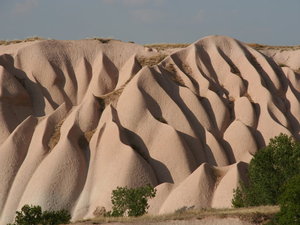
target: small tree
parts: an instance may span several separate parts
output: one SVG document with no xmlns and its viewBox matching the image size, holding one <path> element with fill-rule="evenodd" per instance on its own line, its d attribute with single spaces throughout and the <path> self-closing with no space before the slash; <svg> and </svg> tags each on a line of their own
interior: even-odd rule
<svg viewBox="0 0 300 225">
<path fill-rule="evenodd" d="M 271 205 L 278 204 L 279 196 L 284 192 L 284 184 L 293 176 L 300 173 L 300 146 L 298 142 L 293 141 L 293 139 L 284 134 L 281 134 L 270 141 L 269 145 L 257 152 L 254 156 L 249 165 L 249 185 L 241 183 L 240 187 L 235 190 L 234 196 L 232 203 L 234 207 L 254 206 L 263 205 Z"/>
<path fill-rule="evenodd" d="M 17 211 L 16 213 L 15 222 L 9 225 L 39 225 L 37 224 L 46 225 L 57 225 L 63 223 L 69 223 L 71 218 L 71 217 L 68 211 L 64 210 L 54 211 L 46 211 L 42 212 L 42 210 L 41 206 L 34 206 L 24 205 L 21 209 L 21 211 Z"/>
<path fill-rule="evenodd" d="M 118 189 L 113 190 L 112 193 L 111 201 L 113 205 L 112 210 L 105 214 L 108 216 L 127 216 L 125 215 L 132 216 L 140 216 L 146 213 L 149 207 L 148 203 L 148 199 L 151 198 L 155 197 L 156 191 L 152 186 L 148 185 L 147 186 L 135 188 L 119 187 L 116 188 Z"/>
</svg>

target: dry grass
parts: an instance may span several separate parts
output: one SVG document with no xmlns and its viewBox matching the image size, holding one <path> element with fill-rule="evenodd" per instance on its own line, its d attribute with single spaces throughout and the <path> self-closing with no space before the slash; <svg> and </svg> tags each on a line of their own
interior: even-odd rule
<svg viewBox="0 0 300 225">
<path fill-rule="evenodd" d="M 84 134 L 80 136 L 78 140 L 78 144 L 80 148 L 85 149 L 89 144 L 92 137 L 96 130 L 97 129 L 94 129 L 89 131 L 82 133 Z"/>
<path fill-rule="evenodd" d="M 56 146 L 60 139 L 60 134 L 61 136 L 60 130 L 62 125 L 64 121 L 63 119 L 62 121 L 61 121 L 55 125 L 53 132 L 50 138 L 48 144 L 48 148 L 49 146 L 50 151 Z"/>
<path fill-rule="evenodd" d="M 128 82 L 127 80 L 126 84 L 121 87 L 120 88 L 109 93 L 101 96 L 102 97 L 96 97 L 97 100 L 100 106 L 100 108 L 101 114 L 105 108 L 110 104 L 114 105 L 115 107 L 118 100 L 124 89 L 124 88 Z"/>
<path fill-rule="evenodd" d="M 165 69 L 171 73 L 176 73 L 176 69 L 173 63 L 166 63 L 164 66 Z"/>
<path fill-rule="evenodd" d="M 85 138 L 89 143 L 91 139 L 96 130 L 97 129 L 93 129 L 93 130 L 85 132 L 84 135 Z"/>
<path fill-rule="evenodd" d="M 124 89 L 124 87 L 122 87 L 118 89 L 113 91 L 114 92 L 108 93 L 108 94 L 104 96 L 103 100 L 104 100 L 105 107 L 110 104 L 111 104 L 115 105 Z"/>
<path fill-rule="evenodd" d="M 185 86 L 185 84 L 182 78 L 176 73 L 176 69 L 173 63 L 165 63 L 167 64 L 163 65 L 164 69 L 168 71 L 171 79 L 177 84 L 180 86 Z"/>
<path fill-rule="evenodd" d="M 165 54 L 158 54 L 150 57 L 146 57 L 142 56 L 141 57 L 137 57 L 137 60 L 142 67 L 147 66 L 151 67 L 158 64 L 168 56 Z"/>
<path fill-rule="evenodd" d="M 173 220 L 203 219 L 207 217 L 214 217 L 218 218 L 235 217 L 242 219 L 242 220 L 257 224 L 261 224 L 269 220 L 274 215 L 279 212 L 279 206 L 261 206 L 259 207 L 244 208 L 232 209 L 206 209 L 196 210 L 183 208 L 172 214 L 158 215 L 156 216 L 146 215 L 139 217 L 98 217 L 93 219 L 87 220 L 81 222 L 88 221 L 95 224 L 102 223 L 118 222 L 125 223 L 129 222 L 134 223 L 134 222 L 141 223 L 161 222 Z"/>
<path fill-rule="evenodd" d="M 290 46 L 277 46 L 267 45 L 255 43 L 244 43 L 247 45 L 257 50 L 270 50 L 268 49 L 281 50 L 283 51 L 288 50 L 296 50 L 300 49 L 300 45 Z M 189 46 L 191 44 L 189 43 L 158 43 L 156 44 L 149 44 L 143 45 L 146 47 L 155 49 L 159 51 L 167 50 L 168 49 L 181 48 L 185 48 Z"/>
<path fill-rule="evenodd" d="M 146 47 L 155 49 L 159 51 L 169 49 L 180 48 L 184 48 L 190 45 L 189 43 L 159 43 L 157 44 L 149 44 L 143 45 Z"/>
<path fill-rule="evenodd" d="M 188 64 L 182 63 L 182 68 L 183 72 L 189 75 L 193 74 L 192 73 L 192 70 L 190 66 Z"/>
<path fill-rule="evenodd" d="M 292 46 L 276 46 L 266 45 L 254 43 L 244 43 L 247 45 L 257 50 L 279 50 L 283 51 L 298 50 L 300 49 L 300 45 Z"/>
<path fill-rule="evenodd" d="M 45 40 L 44 38 L 38 37 L 31 37 L 21 40 L 0 40 L 0 45 L 9 45 L 14 44 L 27 42 L 31 42 L 39 40 Z"/>
</svg>

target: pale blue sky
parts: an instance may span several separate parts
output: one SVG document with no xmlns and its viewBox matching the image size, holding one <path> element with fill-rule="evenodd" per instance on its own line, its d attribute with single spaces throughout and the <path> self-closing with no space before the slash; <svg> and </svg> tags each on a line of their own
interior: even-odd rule
<svg viewBox="0 0 300 225">
<path fill-rule="evenodd" d="M 227 35 L 246 42 L 254 42 L 273 45 L 300 45 L 300 0 L 0 0 L 0 39 L 5 40 L 21 39 L 33 36 L 58 39 L 81 39 L 91 37 L 110 37 L 127 41 L 133 41 L 139 43 L 154 43 L 171 42 L 175 43 L 192 42 L 208 35 Z"/>
</svg>

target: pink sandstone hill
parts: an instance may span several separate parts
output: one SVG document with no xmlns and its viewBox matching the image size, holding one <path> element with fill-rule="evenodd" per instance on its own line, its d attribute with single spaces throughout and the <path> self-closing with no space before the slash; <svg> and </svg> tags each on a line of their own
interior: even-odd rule
<svg viewBox="0 0 300 225">
<path fill-rule="evenodd" d="M 160 51 L 139 45 L 117 41 L 101 42 L 97 40 L 63 41 L 45 40 L 0 46 L 0 224 L 5 224 L 12 221 L 16 212 L 25 204 L 41 205 L 44 210 L 68 209 L 74 220 L 94 217 L 93 212 L 99 207 L 111 208 L 110 198 L 112 190 L 119 186 L 135 187 L 150 184 L 156 187 L 157 195 L 150 203 L 149 213 L 156 214 L 169 213 L 184 207 L 213 207 L 217 208 L 230 207 L 234 189 L 240 180 L 246 178 L 247 165 L 256 151 L 267 144 L 271 138 L 282 132 L 299 139 L 300 125 L 300 50 L 258 51 L 237 40 L 222 36 L 209 36 L 177 51 L 171 52 L 161 63 L 151 66 L 143 66 L 142 62 L 162 56 Z"/>
</svg>

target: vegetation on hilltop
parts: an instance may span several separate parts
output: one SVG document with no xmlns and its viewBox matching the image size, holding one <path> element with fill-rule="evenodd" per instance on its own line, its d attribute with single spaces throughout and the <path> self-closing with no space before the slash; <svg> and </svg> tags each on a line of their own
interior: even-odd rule
<svg viewBox="0 0 300 225">
<path fill-rule="evenodd" d="M 30 42 L 40 40 L 45 40 L 44 38 L 40 37 L 31 37 L 21 40 L 0 40 L 0 45 L 7 45 L 21 43 L 26 42 Z"/>
<path fill-rule="evenodd" d="M 247 45 L 259 51 L 260 50 L 276 50 L 285 51 L 296 50 L 300 49 L 300 45 L 290 46 L 277 46 L 267 45 L 255 43 L 244 43 Z"/>
</svg>

